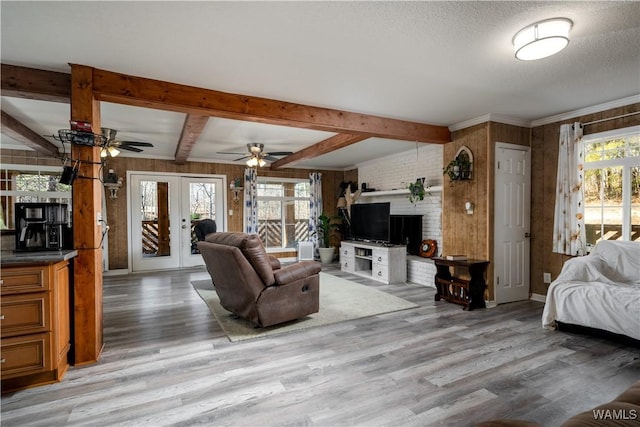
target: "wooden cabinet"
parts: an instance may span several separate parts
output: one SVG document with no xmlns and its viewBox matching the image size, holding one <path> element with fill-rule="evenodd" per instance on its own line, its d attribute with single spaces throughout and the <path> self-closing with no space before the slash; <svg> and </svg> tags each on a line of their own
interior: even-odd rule
<svg viewBox="0 0 640 427">
<path fill-rule="evenodd" d="M 68 367 L 68 353 L 70 348 L 69 279 L 69 260 L 40 265 L 28 265 L 2 266 L 0 273 L 0 291 L 2 298 L 0 306 L 1 337 L 2 337 L 0 362 L 2 386 L 2 393 L 26 387 L 58 381 L 62 378 Z"/>
<path fill-rule="evenodd" d="M 406 281 L 406 270 L 407 266 L 406 255 L 406 246 L 400 245 L 393 245 L 389 246 L 380 244 L 372 243 L 348 241 L 341 242 L 340 255 L 340 262 L 342 271 L 353 273 L 386 283 L 402 282 Z"/>
<path fill-rule="evenodd" d="M 435 278 L 435 283 L 437 290 L 435 297 L 435 301 L 442 299 L 446 301 L 462 305 L 465 310 L 472 310 L 475 308 L 485 308 L 484 292 L 486 288 L 486 284 L 484 276 L 486 268 L 490 261 L 482 260 L 449 260 L 437 257 L 433 258 L 437 271 Z"/>
</svg>

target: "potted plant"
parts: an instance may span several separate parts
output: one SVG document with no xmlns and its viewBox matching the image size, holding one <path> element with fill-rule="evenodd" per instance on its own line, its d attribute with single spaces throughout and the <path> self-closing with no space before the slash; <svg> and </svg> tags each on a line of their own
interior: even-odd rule
<svg viewBox="0 0 640 427">
<path fill-rule="evenodd" d="M 319 255 L 322 263 L 330 263 L 333 259 L 335 248 L 330 245 L 330 240 L 334 230 L 338 228 L 338 224 L 333 221 L 338 217 L 330 217 L 323 213 L 318 218 L 316 234 L 317 232 L 320 239 L 321 247 L 318 248 Z"/>
<path fill-rule="evenodd" d="M 448 165 L 443 169 L 443 175 L 448 175 L 452 182 L 457 180 L 466 179 L 470 179 L 471 173 L 471 163 L 468 157 L 462 155 L 458 155 L 457 157 L 450 161 Z"/>
<path fill-rule="evenodd" d="M 425 196 L 427 191 L 424 185 L 425 178 L 419 178 L 414 182 L 410 183 L 408 187 L 409 189 L 409 201 L 415 205 L 418 201 L 422 201 Z"/>
</svg>

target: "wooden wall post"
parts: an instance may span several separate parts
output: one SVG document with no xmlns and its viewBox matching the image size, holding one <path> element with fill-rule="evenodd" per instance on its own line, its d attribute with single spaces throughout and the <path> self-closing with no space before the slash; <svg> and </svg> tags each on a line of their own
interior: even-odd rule
<svg viewBox="0 0 640 427">
<path fill-rule="evenodd" d="M 99 359 L 103 346 L 103 297 L 102 293 L 103 279 L 102 251 L 101 246 L 102 228 L 98 221 L 102 216 L 102 203 L 103 191 L 100 179 L 100 146 L 71 145 L 71 158 L 80 160 L 78 177 L 73 184 L 73 210 L 74 248 L 79 252 L 74 262 L 74 319 L 73 323 L 74 339 L 74 365 L 94 363 Z M 93 68 L 71 64 L 71 120 L 90 122 L 94 133 L 101 134 L 100 105 L 93 95 Z"/>
</svg>

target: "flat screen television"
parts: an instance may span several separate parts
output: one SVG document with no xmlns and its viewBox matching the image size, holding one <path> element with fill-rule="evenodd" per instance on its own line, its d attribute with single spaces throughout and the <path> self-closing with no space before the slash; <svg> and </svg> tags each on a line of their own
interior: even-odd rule
<svg viewBox="0 0 640 427">
<path fill-rule="evenodd" d="M 407 245 L 407 253 L 418 256 L 420 244 L 422 240 L 422 215 L 390 215 L 390 243 L 394 244 Z"/>
<path fill-rule="evenodd" d="M 351 207 L 351 238 L 355 240 L 359 240 L 379 242 L 389 242 L 390 236 L 390 202 L 378 203 L 354 204 Z"/>
</svg>

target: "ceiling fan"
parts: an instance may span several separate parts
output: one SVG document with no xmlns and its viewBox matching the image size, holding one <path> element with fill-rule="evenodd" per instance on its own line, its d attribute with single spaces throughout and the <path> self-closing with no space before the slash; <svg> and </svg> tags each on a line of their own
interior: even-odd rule
<svg viewBox="0 0 640 427">
<path fill-rule="evenodd" d="M 153 147 L 153 144 L 145 142 L 116 140 L 117 130 L 109 128 L 101 128 L 102 136 L 105 141 L 101 150 L 101 157 L 114 157 L 120 154 L 120 150 L 126 150 L 138 153 L 144 151 L 140 147 Z"/>
<path fill-rule="evenodd" d="M 292 154 L 294 153 L 289 151 L 287 152 L 283 151 L 279 152 L 264 152 L 264 144 L 260 143 L 248 143 L 247 146 L 248 153 L 239 158 L 233 160 L 238 161 L 248 159 L 246 162 L 247 166 L 253 167 L 258 166 L 262 167 L 266 164 L 265 160 L 274 161 L 279 159 L 275 156 L 284 156 Z M 244 153 L 217 152 L 220 154 L 234 154 L 239 155 Z"/>
</svg>

